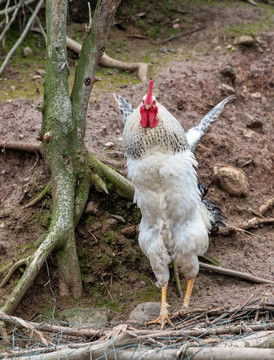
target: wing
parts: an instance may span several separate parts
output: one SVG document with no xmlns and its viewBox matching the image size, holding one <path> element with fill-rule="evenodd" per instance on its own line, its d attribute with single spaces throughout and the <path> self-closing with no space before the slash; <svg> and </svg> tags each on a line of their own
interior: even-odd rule
<svg viewBox="0 0 274 360">
<path fill-rule="evenodd" d="M 208 113 L 207 113 L 197 126 L 195 126 L 189 130 L 186 134 L 187 139 L 191 150 L 193 153 L 196 148 L 198 143 L 204 134 L 208 131 L 209 127 L 216 119 L 221 113 L 223 110 L 225 105 L 230 101 L 236 97 L 232 95 L 226 98 L 219 103 Z"/>
</svg>

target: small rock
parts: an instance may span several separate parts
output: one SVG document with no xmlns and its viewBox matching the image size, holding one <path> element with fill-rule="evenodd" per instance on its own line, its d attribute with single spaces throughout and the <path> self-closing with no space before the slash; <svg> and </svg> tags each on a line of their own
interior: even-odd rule
<svg viewBox="0 0 274 360">
<path fill-rule="evenodd" d="M 111 214 L 111 217 L 117 220 L 122 223 L 126 223 L 126 219 L 125 221 L 124 217 L 120 216 L 121 215 Z"/>
<path fill-rule="evenodd" d="M 255 98 L 256 99 L 260 99 L 261 97 L 261 93 L 259 92 L 255 92 L 257 93 L 251 93 L 251 97 Z"/>
<path fill-rule="evenodd" d="M 112 218 L 108 218 L 110 219 L 105 220 L 103 224 L 103 230 L 104 232 L 110 229 L 115 229 L 117 225 L 117 220 Z"/>
<path fill-rule="evenodd" d="M 221 91 L 222 92 L 226 95 L 232 95 L 236 93 L 235 89 L 231 86 L 223 83 L 219 86 L 219 88 Z"/>
<path fill-rule="evenodd" d="M 218 46 L 216 46 L 213 50 L 219 53 L 222 52 L 223 49 L 222 48 L 219 44 Z"/>
<path fill-rule="evenodd" d="M 35 75 L 32 77 L 32 81 L 33 80 L 41 79 L 42 78 L 41 75 Z"/>
<path fill-rule="evenodd" d="M 25 137 L 24 136 L 21 132 L 19 135 L 19 139 L 21 140 Z"/>
<path fill-rule="evenodd" d="M 90 284 L 95 282 L 93 281 L 95 281 L 93 276 L 90 276 L 85 279 L 85 283 Z"/>
<path fill-rule="evenodd" d="M 82 328 L 90 327 L 93 328 L 98 328 L 106 326 L 110 319 L 110 314 L 109 310 L 101 308 L 94 308 L 80 308 L 65 310 L 61 313 L 61 318 L 66 321 L 71 325 L 75 327 Z"/>
<path fill-rule="evenodd" d="M 29 47 L 25 47 L 23 51 L 23 53 L 25 57 L 29 57 L 33 56 L 33 50 Z"/>
<path fill-rule="evenodd" d="M 87 214 L 91 214 L 94 215 L 98 214 L 98 210 L 94 202 L 92 201 L 88 202 L 88 203 L 86 207 L 85 213 Z"/>
<path fill-rule="evenodd" d="M 36 71 L 38 75 L 41 75 L 39 76 L 44 77 L 46 74 L 46 70 L 42 69 L 37 69 Z"/>
<path fill-rule="evenodd" d="M 16 87 L 13 85 L 11 85 L 10 88 L 12 92 L 15 91 Z"/>
<path fill-rule="evenodd" d="M 221 73 L 222 75 L 230 78 L 234 81 L 236 78 L 235 69 L 230 66 L 227 66 L 221 70 Z"/>
<path fill-rule="evenodd" d="M 145 302 L 147 303 L 142 303 L 140 304 L 130 313 L 129 318 L 131 320 L 141 322 L 147 322 L 156 319 L 159 315 L 161 306 L 160 303 L 156 302 Z"/>
<path fill-rule="evenodd" d="M 234 42 L 234 45 L 239 45 L 252 46 L 256 44 L 256 40 L 251 36 L 243 35 L 244 36 L 237 37 Z"/>
<path fill-rule="evenodd" d="M 215 166 L 214 169 L 213 176 L 215 181 L 218 182 L 219 186 L 225 191 L 229 194 L 236 197 L 247 196 L 249 192 L 249 186 L 248 181 L 246 175 L 243 170 L 235 168 L 231 166 L 226 166 L 219 169 Z"/>
<path fill-rule="evenodd" d="M 103 145 L 107 148 L 111 148 L 114 147 L 115 144 L 112 142 L 108 142 Z"/>
<path fill-rule="evenodd" d="M 132 226 L 130 226 L 121 230 L 121 232 L 125 237 L 130 238 L 134 237 L 136 233 L 136 228 L 133 224 Z"/>
<path fill-rule="evenodd" d="M 173 29 L 179 29 L 180 28 L 180 24 L 179 23 L 175 23 L 174 25 L 173 23 Z"/>
</svg>

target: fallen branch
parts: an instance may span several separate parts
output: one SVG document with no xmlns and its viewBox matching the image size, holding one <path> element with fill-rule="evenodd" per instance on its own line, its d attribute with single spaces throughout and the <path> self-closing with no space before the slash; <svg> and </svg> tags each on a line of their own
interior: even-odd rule
<svg viewBox="0 0 274 360">
<path fill-rule="evenodd" d="M 35 330 L 47 332 L 54 333 L 65 335 L 81 337 L 82 336 L 92 338 L 96 337 L 97 338 L 105 334 L 101 333 L 103 332 L 93 329 L 82 329 L 71 327 L 67 327 L 55 325 L 44 323 L 38 323 L 29 321 L 25 321 L 25 323 L 32 327 Z M 24 327 L 22 323 L 23 322 L 20 322 L 18 317 L 5 314 L 5 313 L 0 310 L 0 320 L 8 324 L 10 324 L 16 326 L 20 328 Z"/>
<path fill-rule="evenodd" d="M 105 53 L 104 52 L 99 62 L 101 64 L 106 67 L 111 67 L 121 69 L 121 70 L 138 71 L 138 75 L 140 79 L 143 83 L 147 81 L 148 64 L 144 63 L 129 63 L 117 60 L 112 58 Z M 66 38 L 67 46 L 68 48 L 72 50 L 78 54 L 80 54 L 82 46 L 79 43 L 72 39 L 67 36 Z"/>
<path fill-rule="evenodd" d="M 42 343 L 47 346 L 49 345 L 48 341 L 46 340 L 41 331 L 38 330 L 33 327 L 30 323 L 25 321 L 26 320 L 20 319 L 22 318 L 15 317 L 18 324 L 20 324 L 20 326 L 30 330 L 37 334 L 41 340 Z M 0 317 L 7 315 L 3 313 L 1 309 L 0 310 Z"/>
<path fill-rule="evenodd" d="M 253 282 L 257 283 L 261 283 L 274 284 L 274 281 L 269 280 L 261 278 L 255 276 L 250 274 L 232 270 L 219 267 L 199 262 L 200 267 L 209 271 L 211 271 L 226 275 L 237 277 Z"/>
<path fill-rule="evenodd" d="M 253 228 L 257 228 L 261 225 L 266 224 L 270 224 L 274 223 L 274 218 L 262 218 L 254 217 L 254 218 L 239 224 L 237 226 L 231 225 L 226 226 L 228 227 L 223 228 L 219 228 L 218 234 L 223 235 L 228 235 L 234 232 L 236 232 L 249 233 L 246 231 Z"/>
<path fill-rule="evenodd" d="M 36 152 L 41 151 L 41 145 L 39 142 L 33 143 L 15 142 L 6 142 L 0 141 L 0 148 L 2 148 L 2 151 L 5 151 L 5 149 L 22 151 L 31 152 Z"/>
<path fill-rule="evenodd" d="M 16 9 L 17 5 L 14 5 L 9 7 L 5 10 L 1 10 L 0 12 L 0 16 L 8 14 L 12 12 Z M 24 0 L 24 5 L 28 5 L 36 1 L 34 0 L 26 0 L 25 2 Z"/>
</svg>

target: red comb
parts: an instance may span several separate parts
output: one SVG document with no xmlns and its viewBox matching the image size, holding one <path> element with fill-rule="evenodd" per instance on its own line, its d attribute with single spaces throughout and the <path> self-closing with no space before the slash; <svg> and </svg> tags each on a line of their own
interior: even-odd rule
<svg viewBox="0 0 274 360">
<path fill-rule="evenodd" d="M 153 80 L 151 80 L 149 85 L 149 89 L 146 97 L 146 101 L 147 103 L 151 103 L 152 99 L 152 94 L 153 84 Z"/>
</svg>

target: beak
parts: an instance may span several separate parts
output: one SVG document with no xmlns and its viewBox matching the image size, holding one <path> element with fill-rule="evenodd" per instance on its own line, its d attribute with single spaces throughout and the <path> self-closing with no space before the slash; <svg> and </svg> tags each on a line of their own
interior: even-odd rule
<svg viewBox="0 0 274 360">
<path fill-rule="evenodd" d="M 146 104 L 146 106 L 145 104 L 146 110 L 150 109 L 151 105 L 150 104 Z"/>
</svg>

